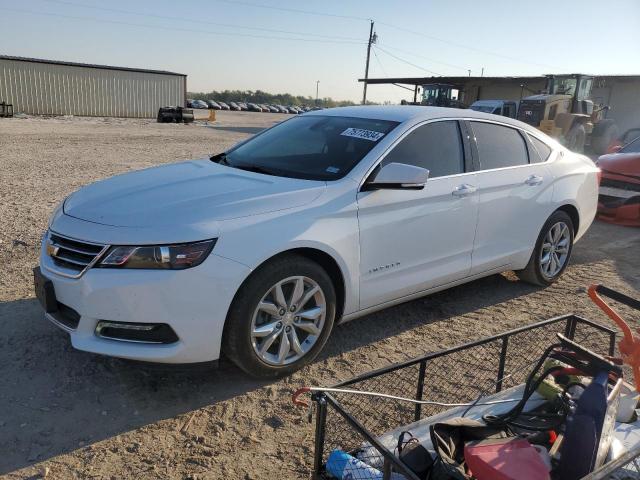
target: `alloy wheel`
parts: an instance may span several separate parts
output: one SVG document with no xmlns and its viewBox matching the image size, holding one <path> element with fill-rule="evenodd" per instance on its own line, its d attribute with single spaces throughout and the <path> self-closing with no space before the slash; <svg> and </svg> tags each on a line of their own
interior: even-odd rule
<svg viewBox="0 0 640 480">
<path fill-rule="evenodd" d="M 297 361 L 309 352 L 320 336 L 324 327 L 326 312 L 326 302 L 324 294 L 318 283 L 309 277 L 301 276 L 293 276 L 280 281 L 271 287 L 263 297 L 254 310 L 251 327 L 251 340 L 255 352 L 262 361 L 270 365 L 279 366 L 287 365 Z"/>
<path fill-rule="evenodd" d="M 563 269 L 568 259 L 571 242 L 571 235 L 568 224 L 561 222 L 556 222 L 548 231 L 543 241 L 539 259 L 541 272 L 544 277 L 549 280 L 557 276 Z"/>
</svg>

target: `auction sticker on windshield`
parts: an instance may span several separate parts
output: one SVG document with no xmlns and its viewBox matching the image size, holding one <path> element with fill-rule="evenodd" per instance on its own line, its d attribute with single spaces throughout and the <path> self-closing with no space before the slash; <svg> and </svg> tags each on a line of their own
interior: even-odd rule
<svg viewBox="0 0 640 480">
<path fill-rule="evenodd" d="M 363 139 L 371 141 L 377 141 L 385 135 L 384 133 L 363 129 L 355 128 L 351 127 L 342 132 L 341 135 L 346 136 Z"/>
</svg>

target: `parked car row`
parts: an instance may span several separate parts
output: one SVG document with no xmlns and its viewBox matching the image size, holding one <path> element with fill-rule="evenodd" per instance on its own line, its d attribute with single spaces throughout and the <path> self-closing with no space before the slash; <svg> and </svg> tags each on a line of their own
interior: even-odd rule
<svg viewBox="0 0 640 480">
<path fill-rule="evenodd" d="M 314 110 L 321 110 L 323 107 L 296 106 L 292 105 L 287 106 L 271 104 L 262 104 L 239 102 L 226 102 L 210 100 L 205 101 L 199 100 L 188 99 L 187 104 L 188 108 L 242 111 L 264 112 L 271 113 L 278 113 L 299 114 Z"/>
</svg>

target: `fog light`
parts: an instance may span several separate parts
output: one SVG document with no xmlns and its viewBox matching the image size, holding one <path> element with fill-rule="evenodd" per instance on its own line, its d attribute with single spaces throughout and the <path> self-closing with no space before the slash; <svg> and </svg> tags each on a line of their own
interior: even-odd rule
<svg viewBox="0 0 640 480">
<path fill-rule="evenodd" d="M 99 321 L 95 330 L 96 335 L 102 338 L 114 340 L 140 343 L 169 344 L 177 342 L 178 338 L 175 332 L 169 325 L 161 323 L 137 323 L 127 322 Z"/>
</svg>

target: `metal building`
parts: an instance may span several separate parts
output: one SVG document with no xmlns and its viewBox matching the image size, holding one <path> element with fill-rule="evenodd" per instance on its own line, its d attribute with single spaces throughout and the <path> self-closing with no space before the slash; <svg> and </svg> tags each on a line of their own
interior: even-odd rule
<svg viewBox="0 0 640 480">
<path fill-rule="evenodd" d="M 419 87 L 424 84 L 435 83 L 444 83 L 452 85 L 462 93 L 461 101 L 470 106 L 475 100 L 494 99 L 513 100 L 517 101 L 525 97 L 542 91 L 546 84 L 546 77 L 542 76 L 500 77 L 472 77 L 456 76 L 452 77 L 381 78 L 365 80 L 368 85 L 385 84 L 392 84 L 408 90 L 407 100 L 414 101 L 419 100 Z M 640 75 L 596 75 L 594 79 L 592 95 L 594 102 L 610 106 L 606 116 L 614 120 L 622 133 L 628 129 L 640 127 Z"/>
<path fill-rule="evenodd" d="M 160 106 L 184 106 L 186 99 L 186 75 L 164 71 L 97 65 L 7 56 L 0 55 L 0 102 L 4 101 L 14 105 L 14 111 L 33 114 L 128 117 L 155 117 Z"/>
</svg>

